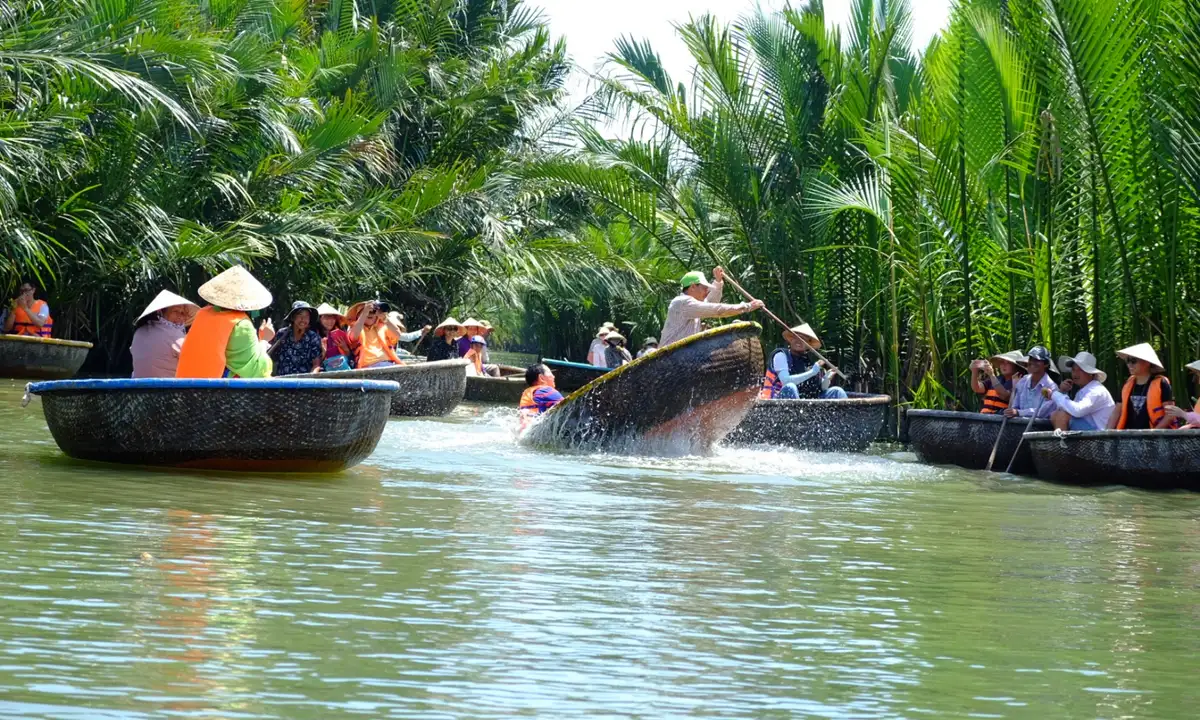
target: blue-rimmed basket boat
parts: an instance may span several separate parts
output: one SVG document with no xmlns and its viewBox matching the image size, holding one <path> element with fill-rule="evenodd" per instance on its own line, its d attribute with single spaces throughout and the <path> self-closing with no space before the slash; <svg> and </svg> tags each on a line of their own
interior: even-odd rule
<svg viewBox="0 0 1200 720">
<path fill-rule="evenodd" d="M 1124 485 L 1157 490 L 1181 489 L 1200 490 L 1200 430 L 1108 430 L 1064 433 L 1046 432 L 1031 433 L 1026 438 L 1038 477 L 1048 481 L 1079 485 Z"/>
<path fill-rule="evenodd" d="M 398 388 L 391 401 L 391 415 L 401 417 L 439 417 L 448 414 L 463 401 L 466 389 L 466 360 L 457 359 L 443 361 L 423 362 L 379 368 L 328 372 L 291 376 L 299 379 L 366 380 L 390 381 L 398 384 Z"/>
<path fill-rule="evenodd" d="M 728 437 L 727 443 L 737 445 L 752 445 L 761 444 L 785 446 L 803 450 L 850 452 L 862 452 L 877 438 L 884 424 L 891 401 L 890 396 L 851 393 L 847 399 L 758 399 L 744 420 Z"/>
<path fill-rule="evenodd" d="M 395 384 L 387 382 L 314 380 L 121 379 L 49 381 L 31 384 L 27 392 L 40 397 L 48 427 L 61 450 L 71 458 L 129 464 L 241 471 L 286 472 L 333 472 L 357 465 L 374 450 L 384 429 Z"/>
<path fill-rule="evenodd" d="M 1034 468 L 1028 442 L 1018 444 L 1029 422 L 1028 418 L 1013 417 L 1004 425 L 1002 416 L 978 413 L 928 410 L 909 410 L 906 414 L 906 425 L 909 442 L 920 460 L 932 464 L 955 465 L 969 469 L 984 470 L 1003 424 L 1004 435 L 997 449 L 994 469 L 1003 470 L 1017 451 L 1012 467 L 1014 474 L 1033 475 Z M 1032 427 L 1035 432 L 1052 428 L 1048 420 L 1037 420 Z"/>
<path fill-rule="evenodd" d="M 527 386 L 525 380 L 524 369 L 511 366 L 499 365 L 501 377 L 481 376 L 468 376 L 466 380 L 466 390 L 464 399 L 469 402 L 482 403 L 496 403 L 517 406 L 523 393 Z"/>
<path fill-rule="evenodd" d="M 594 366 L 589 364 L 578 363 L 561 360 L 543 359 L 542 362 L 549 367 L 554 374 L 556 387 L 561 393 L 572 393 L 609 372 L 607 367 Z"/>
<path fill-rule="evenodd" d="M 539 419 L 522 437 L 522 442 L 536 447 L 635 454 L 677 455 L 706 453 L 740 423 L 756 399 L 764 368 L 760 342 L 761 327 L 757 323 L 740 322 L 701 333 L 672 344 L 618 368 L 573 393 Z"/>
<path fill-rule="evenodd" d="M 31 379 L 56 379 L 72 377 L 79 371 L 92 347 L 91 343 L 48 338 L 0 334 L 0 377 Z"/>
</svg>

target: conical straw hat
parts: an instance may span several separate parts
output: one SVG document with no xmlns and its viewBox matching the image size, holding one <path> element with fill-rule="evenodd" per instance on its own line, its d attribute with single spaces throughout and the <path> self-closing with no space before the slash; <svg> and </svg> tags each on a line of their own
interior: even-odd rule
<svg viewBox="0 0 1200 720">
<path fill-rule="evenodd" d="M 1123 359 L 1133 358 L 1146 361 L 1151 364 L 1154 370 L 1160 373 L 1166 371 L 1154 348 L 1149 343 L 1142 343 L 1137 345 L 1126 348 L 1117 352 L 1117 356 Z"/>
<path fill-rule="evenodd" d="M 344 323 L 346 320 L 345 315 L 336 308 L 326 303 L 322 303 L 317 308 L 317 312 L 318 316 L 332 315 L 337 317 L 339 323 Z"/>
<path fill-rule="evenodd" d="M 247 312 L 262 309 L 270 305 L 272 301 L 271 293 L 241 265 L 232 267 L 213 278 L 199 288 L 198 293 L 203 299 L 214 305 L 223 309 Z"/>
<path fill-rule="evenodd" d="M 989 358 L 990 361 L 1007 361 L 1023 369 L 1024 369 L 1029 359 L 1019 351 L 1011 351 L 994 355 Z"/>
<path fill-rule="evenodd" d="M 434 334 L 440 336 L 444 336 L 447 328 L 452 327 L 457 327 L 461 328 L 462 324 L 452 317 L 448 317 L 434 329 Z"/>
<path fill-rule="evenodd" d="M 1200 359 L 1189 364 L 1185 365 L 1185 369 L 1187 369 L 1200 374 Z"/>
<path fill-rule="evenodd" d="M 474 318 L 469 318 L 463 322 L 462 326 L 464 329 L 473 327 L 478 328 L 482 328 L 484 327 L 480 321 Z"/>
<path fill-rule="evenodd" d="M 821 349 L 822 343 L 812 328 L 807 322 L 800 325 L 790 328 L 790 332 L 803 337 L 805 341 L 812 349 L 817 350 Z"/>
<path fill-rule="evenodd" d="M 180 306 L 184 306 L 188 308 L 189 312 L 189 323 L 199 309 L 197 305 L 191 301 L 181 296 L 166 290 L 162 290 L 144 310 L 142 314 L 138 317 L 136 322 L 139 322 L 154 313 L 171 307 Z"/>
</svg>

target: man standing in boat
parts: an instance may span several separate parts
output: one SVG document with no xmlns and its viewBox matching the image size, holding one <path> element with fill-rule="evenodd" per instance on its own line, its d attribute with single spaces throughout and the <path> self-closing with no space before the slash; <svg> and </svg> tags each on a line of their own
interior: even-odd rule
<svg viewBox="0 0 1200 720">
<path fill-rule="evenodd" d="M 660 335 L 660 342 L 663 347 L 702 332 L 702 319 L 732 317 L 764 308 L 763 302 L 759 300 L 734 304 L 724 304 L 720 302 L 723 294 L 724 269 L 718 266 L 713 269 L 713 282 L 709 283 L 701 271 L 690 271 L 681 278 L 681 294 L 672 300 L 669 306 L 666 321 Z"/>
</svg>

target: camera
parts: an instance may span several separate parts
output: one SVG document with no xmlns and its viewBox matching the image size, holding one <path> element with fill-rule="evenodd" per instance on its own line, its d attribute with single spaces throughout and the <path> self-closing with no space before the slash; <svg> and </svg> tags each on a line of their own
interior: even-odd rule
<svg viewBox="0 0 1200 720">
<path fill-rule="evenodd" d="M 374 306 L 378 311 L 382 313 L 386 313 L 390 312 L 391 308 L 389 303 L 378 301 L 374 302 Z"/>
</svg>

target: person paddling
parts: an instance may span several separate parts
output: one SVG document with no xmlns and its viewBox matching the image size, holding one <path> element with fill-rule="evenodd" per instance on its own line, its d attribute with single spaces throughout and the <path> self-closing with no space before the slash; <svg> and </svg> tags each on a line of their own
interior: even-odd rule
<svg viewBox="0 0 1200 720">
<path fill-rule="evenodd" d="M 230 268 L 207 282 L 198 289 L 199 296 L 210 303 L 196 314 L 180 352 L 176 378 L 269 378 L 274 365 L 266 352 L 276 333 L 270 320 L 266 318 L 256 332 L 251 318 L 272 303 L 272 294 L 241 265 Z"/>
<path fill-rule="evenodd" d="M 1030 417 L 1049 418 L 1055 405 L 1045 399 L 1043 390 L 1053 393 L 1056 387 L 1047 374 L 1051 366 L 1051 358 L 1048 350 L 1042 346 L 1035 346 L 1028 352 L 1028 366 L 1029 374 L 1018 379 L 1013 386 L 1009 406 L 1003 413 L 1008 417 Z"/>
<path fill-rule="evenodd" d="M 671 301 L 660 337 L 661 345 L 665 346 L 702 332 L 702 319 L 731 317 L 764 308 L 762 300 L 732 304 L 723 304 L 724 270 L 718 266 L 713 269 L 713 282 L 709 283 L 701 271 L 690 271 L 680 279 L 681 293 Z"/>
<path fill-rule="evenodd" d="M 1057 430 L 1085 431 L 1102 430 L 1107 428 L 1115 403 L 1110 393 L 1103 384 L 1107 378 L 1106 373 L 1096 367 L 1096 357 L 1085 350 L 1073 358 L 1063 357 L 1059 359 L 1060 372 L 1071 374 L 1068 379 L 1064 379 L 1058 390 L 1048 394 L 1056 409 L 1052 412 L 1051 421 Z M 1074 400 L 1067 394 L 1076 389 Z"/>
<path fill-rule="evenodd" d="M 1165 370 L 1153 347 L 1146 342 L 1118 351 L 1117 355 L 1126 362 L 1130 375 L 1122 390 L 1121 402 L 1117 412 L 1113 413 L 1109 423 L 1109 429 L 1129 430 L 1138 429 L 1165 429 L 1172 425 L 1174 418 L 1167 414 L 1166 407 L 1175 404 L 1170 381 L 1164 374 Z"/>
<path fill-rule="evenodd" d="M 847 399 L 847 393 L 842 387 L 830 386 L 830 379 L 825 362 L 809 360 L 810 351 L 820 350 L 822 343 L 809 324 L 805 323 L 784 332 L 783 338 L 787 345 L 776 349 L 769 358 L 759 397 L 763 399 Z"/>
</svg>

